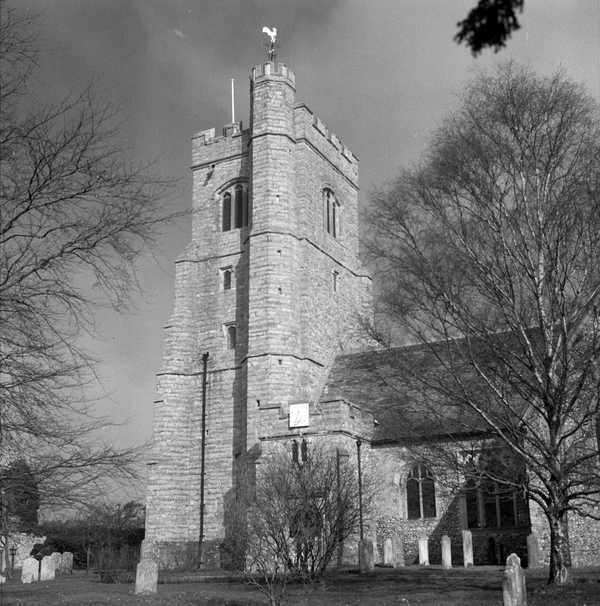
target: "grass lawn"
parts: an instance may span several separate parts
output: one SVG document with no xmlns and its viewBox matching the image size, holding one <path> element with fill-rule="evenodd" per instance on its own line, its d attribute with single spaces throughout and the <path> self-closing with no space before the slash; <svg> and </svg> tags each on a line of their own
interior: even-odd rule
<svg viewBox="0 0 600 606">
<path fill-rule="evenodd" d="M 407 606 L 498 606 L 502 604 L 502 569 L 498 567 L 482 567 L 444 571 L 437 567 L 421 568 L 409 567 L 396 570 L 378 569 L 369 574 L 336 573 L 329 576 L 321 583 L 313 587 L 291 586 L 285 601 L 286 606 L 377 606 L 384 605 Z M 0 606 L 90 606 L 113 605 L 153 606 L 258 606 L 267 602 L 259 592 L 242 581 L 202 581 L 159 584 L 158 593 L 152 596 L 134 596 L 132 584 L 100 584 L 94 576 L 77 573 L 70 577 L 61 577 L 51 582 L 24 585 L 16 581 L 10 581 L 1 587 Z M 600 606 L 600 569 L 574 571 L 572 584 L 565 588 L 548 588 L 545 583 L 545 570 L 527 572 L 528 606 Z"/>
</svg>

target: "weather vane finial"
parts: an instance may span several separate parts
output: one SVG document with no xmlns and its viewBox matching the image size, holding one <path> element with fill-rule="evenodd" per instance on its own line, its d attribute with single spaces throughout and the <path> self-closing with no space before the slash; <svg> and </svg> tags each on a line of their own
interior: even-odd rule
<svg viewBox="0 0 600 606">
<path fill-rule="evenodd" d="M 277 28 L 275 27 L 270 28 L 266 26 L 264 26 L 261 32 L 265 34 L 269 37 L 269 41 L 266 42 L 265 47 L 266 52 L 268 61 L 275 63 L 276 59 L 277 40 Z"/>
</svg>

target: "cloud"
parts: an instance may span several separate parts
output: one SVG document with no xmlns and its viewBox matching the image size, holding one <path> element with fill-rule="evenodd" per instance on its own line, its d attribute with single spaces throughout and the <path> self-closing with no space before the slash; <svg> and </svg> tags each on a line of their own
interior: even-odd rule
<svg viewBox="0 0 600 606">
<path fill-rule="evenodd" d="M 187 38 L 186 34 L 185 34 L 180 30 L 175 28 L 171 30 L 175 35 L 181 39 L 183 39 Z"/>
</svg>

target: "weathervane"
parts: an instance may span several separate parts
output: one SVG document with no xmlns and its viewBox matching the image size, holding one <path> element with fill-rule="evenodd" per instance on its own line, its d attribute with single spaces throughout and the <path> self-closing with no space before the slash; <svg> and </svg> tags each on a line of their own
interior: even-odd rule
<svg viewBox="0 0 600 606">
<path fill-rule="evenodd" d="M 277 36 L 277 27 L 270 28 L 264 25 L 262 32 L 268 36 L 269 40 L 265 44 L 265 49 L 268 61 L 274 63 L 275 63 L 276 59 L 276 50 L 278 45 L 276 40 Z"/>
</svg>

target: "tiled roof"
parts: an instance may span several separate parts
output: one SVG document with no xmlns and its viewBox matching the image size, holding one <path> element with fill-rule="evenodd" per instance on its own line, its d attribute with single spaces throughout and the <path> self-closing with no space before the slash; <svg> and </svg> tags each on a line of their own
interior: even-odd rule
<svg viewBox="0 0 600 606">
<path fill-rule="evenodd" d="M 449 356 L 448 345 L 440 344 L 409 346 L 341 355 L 336 358 L 321 398 L 343 398 L 360 407 L 371 411 L 377 421 L 373 442 L 400 442 L 455 438 L 484 432 L 485 424 L 462 406 L 454 405 L 427 387 L 421 379 L 426 375 L 431 378 L 435 374 L 437 380 L 452 380 L 450 375 L 444 367 Z M 464 377 L 468 377 L 469 373 L 465 366 L 461 372 Z"/>
</svg>

